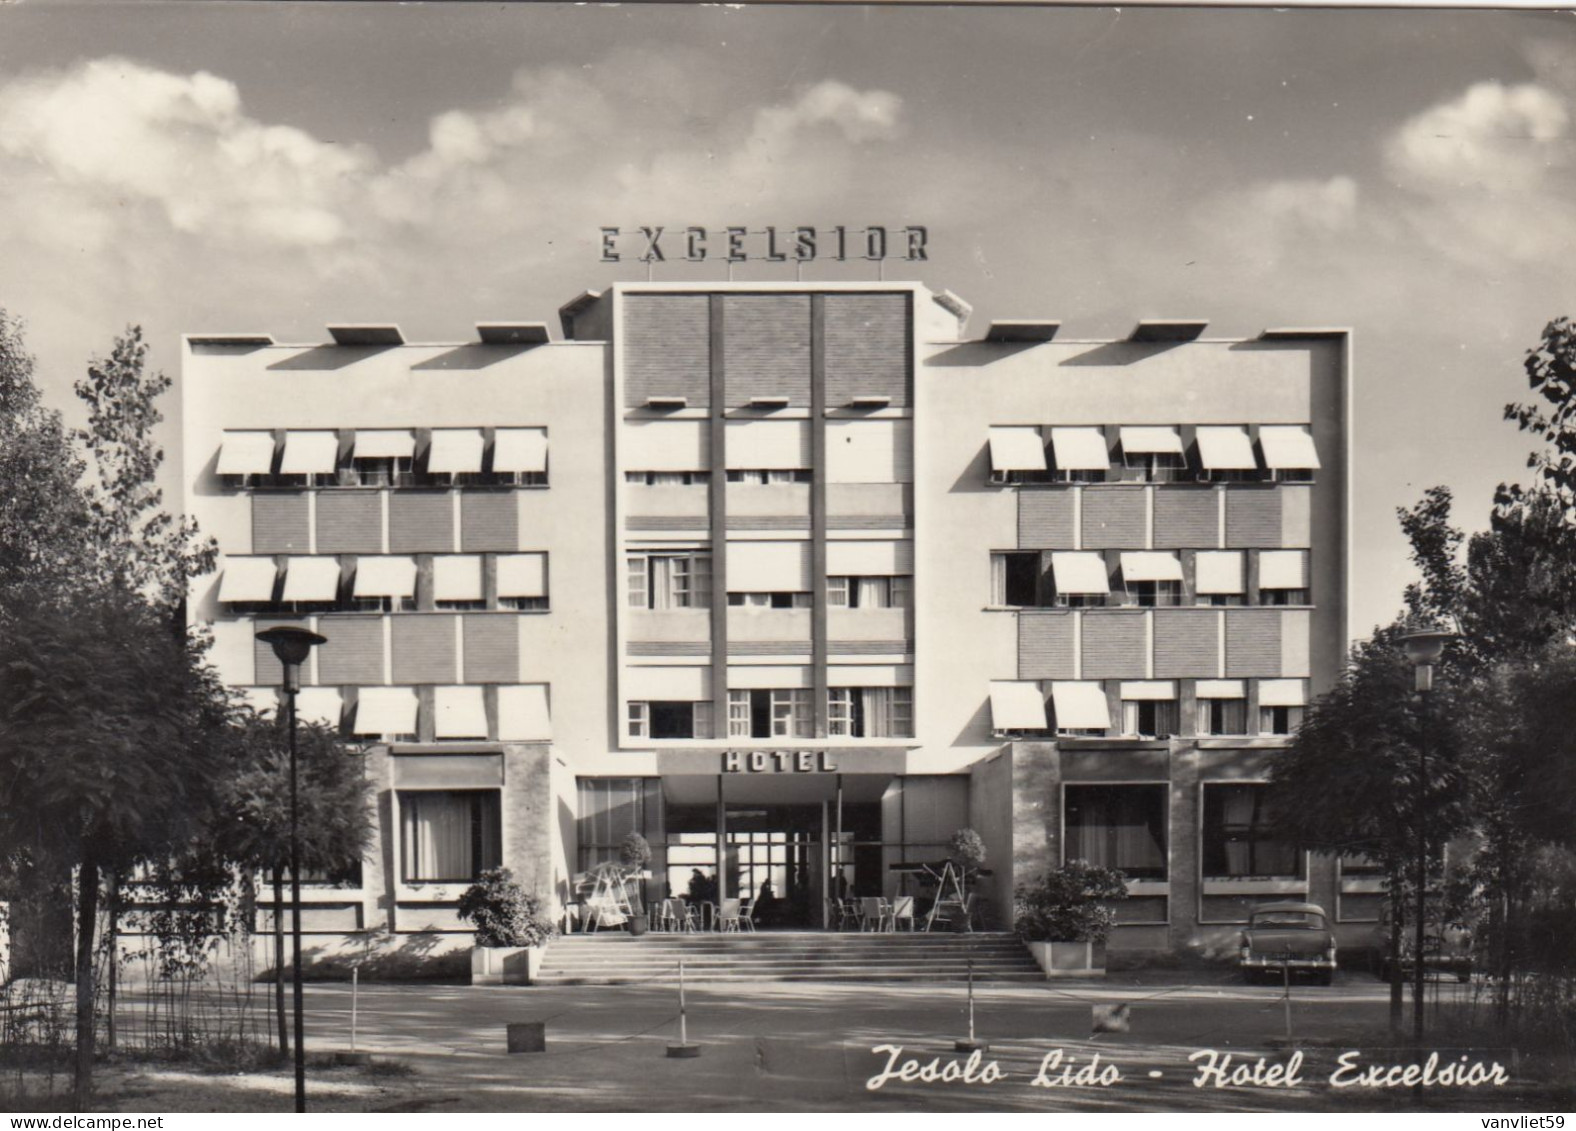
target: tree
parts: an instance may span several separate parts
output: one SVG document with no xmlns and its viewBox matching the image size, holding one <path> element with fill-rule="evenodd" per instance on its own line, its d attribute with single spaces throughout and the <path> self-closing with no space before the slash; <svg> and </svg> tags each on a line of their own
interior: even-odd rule
<svg viewBox="0 0 1576 1131">
<path fill-rule="evenodd" d="M 1563 316 L 1547 324 L 1539 344 L 1526 352 L 1524 363 L 1530 388 L 1547 407 L 1515 402 L 1504 407 L 1505 418 L 1514 421 L 1521 430 L 1540 436 L 1545 446 L 1530 453 L 1526 465 L 1536 472 L 1536 481 L 1553 492 L 1568 515 L 1576 506 L 1576 325 Z M 1518 487 L 1502 488 L 1512 503 L 1522 490 Z"/>
<path fill-rule="evenodd" d="M 43 407 L 40 392 L 33 379 L 34 363 L 23 342 L 21 324 L 0 310 L 0 483 L 5 487 L 0 493 L 0 599 L 25 602 L 42 593 L 60 589 L 65 579 L 75 575 L 83 554 L 88 518 L 87 499 L 79 486 L 84 470 L 58 414 Z"/>
<path fill-rule="evenodd" d="M 76 1023 L 78 1103 L 90 1095 L 94 1052 L 94 945 L 102 875 L 123 875 L 140 864 L 180 853 L 212 810 L 223 765 L 224 732 L 229 720 L 229 697 L 214 673 L 147 603 L 126 592 L 86 590 L 71 601 L 12 606 L 0 613 L 7 649 L 0 673 L 0 843 L 6 853 L 72 865 L 77 873 Z"/>
<path fill-rule="evenodd" d="M 165 455 L 154 439 L 154 430 L 163 420 L 156 401 L 172 384 L 166 374 L 145 369 L 147 351 L 140 327 L 133 326 L 117 339 L 108 358 L 93 358 L 86 378 L 75 383 L 75 393 L 88 406 L 88 428 L 75 433 L 87 450 L 95 479 L 90 496 L 90 543 L 96 575 L 107 584 L 136 592 L 178 625 L 189 581 L 213 570 L 217 557 L 217 543 L 202 539 L 192 518 L 175 519 L 164 510 L 162 492 L 156 480 Z"/>
<path fill-rule="evenodd" d="M 281 711 L 279 720 L 251 715 L 240 722 L 233 734 L 234 761 L 223 783 L 208 843 L 216 857 L 240 868 L 246 877 L 261 871 L 270 877 L 273 889 L 276 1010 L 280 1051 L 289 1051 L 284 999 L 283 879 L 290 862 L 289 738 Z M 332 876 L 346 874 L 359 865 L 372 838 L 373 787 L 366 775 L 362 750 L 342 744 L 337 734 L 321 724 L 309 723 L 298 727 L 299 822 L 300 858 L 303 871 Z"/>
<path fill-rule="evenodd" d="M 1279 834 L 1317 854 L 1363 856 L 1381 865 L 1392 900 L 1403 893 L 1418 850 L 1418 747 L 1422 723 L 1414 693 L 1412 671 L 1399 642 L 1405 626 L 1392 625 L 1352 649 L 1348 667 L 1334 688 L 1313 703 L 1295 737 L 1271 766 L 1270 806 Z M 1454 681 L 1442 678 L 1435 693 L 1427 744 L 1428 761 L 1422 809 L 1431 857 L 1469 825 L 1471 786 L 1461 734 L 1455 724 L 1462 695 Z M 1401 916 L 1392 916 L 1391 966 L 1399 969 Z M 1399 1023 L 1401 986 L 1392 980 L 1391 1024 Z"/>
</svg>

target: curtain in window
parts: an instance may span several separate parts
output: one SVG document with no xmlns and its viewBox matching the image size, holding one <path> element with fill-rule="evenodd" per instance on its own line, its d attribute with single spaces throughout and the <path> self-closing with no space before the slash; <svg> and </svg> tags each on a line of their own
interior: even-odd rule
<svg viewBox="0 0 1576 1131">
<path fill-rule="evenodd" d="M 991 605 L 1002 606 L 1007 603 L 1007 560 L 1005 554 L 992 554 L 991 559 Z"/>
<path fill-rule="evenodd" d="M 856 579 L 858 588 L 857 595 L 857 606 L 861 608 L 887 607 L 888 603 L 888 587 L 886 577 L 860 577 Z"/>
<path fill-rule="evenodd" d="M 450 793 L 410 793 L 402 797 L 406 854 L 406 880 L 411 881 L 431 881 L 469 879 L 476 873 L 473 851 L 472 826 L 473 798 L 466 794 Z"/>
<path fill-rule="evenodd" d="M 1254 875 L 1252 844 L 1258 807 L 1258 794 L 1255 789 L 1227 789 L 1222 808 L 1222 830 L 1224 834 L 1227 871 L 1229 875 Z"/>
<path fill-rule="evenodd" d="M 864 721 L 864 737 L 892 737 L 892 715 L 893 689 L 888 687 L 860 688 Z"/>
<path fill-rule="evenodd" d="M 659 610 L 666 610 L 673 607 L 674 573 L 674 559 L 667 557 L 650 557 L 650 607 Z"/>
</svg>

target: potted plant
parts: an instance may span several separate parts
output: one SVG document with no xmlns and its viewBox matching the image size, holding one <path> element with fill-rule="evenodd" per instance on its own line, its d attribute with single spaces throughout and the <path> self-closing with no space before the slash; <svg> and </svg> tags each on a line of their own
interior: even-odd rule
<svg viewBox="0 0 1576 1131">
<path fill-rule="evenodd" d="M 632 830 L 621 840 L 619 852 L 620 862 L 624 870 L 626 896 L 631 890 L 631 881 L 643 879 L 649 875 L 648 868 L 652 855 L 650 845 L 644 836 Z M 636 887 L 635 897 L 630 900 L 631 912 L 627 926 L 628 933 L 633 936 L 642 936 L 649 930 L 649 917 Z"/>
<path fill-rule="evenodd" d="M 1015 890 L 1014 929 L 1028 946 L 1047 977 L 1104 975 L 1104 945 L 1115 922 L 1115 915 L 1107 903 L 1127 899 L 1126 877 L 1123 872 L 1072 859 L 1030 885 L 1020 886 Z"/>
<path fill-rule="evenodd" d="M 948 860 L 957 872 L 960 887 L 966 906 L 949 920 L 953 931 L 966 931 L 970 929 L 970 913 L 972 909 L 972 890 L 987 858 L 986 846 L 980 834 L 971 828 L 966 827 L 954 831 L 947 843 Z M 938 891 L 938 899 L 946 899 L 946 893 Z"/>
<path fill-rule="evenodd" d="M 507 868 L 496 868 L 484 872 L 460 897 L 457 910 L 459 917 L 475 925 L 475 943 L 472 949 L 472 985 L 530 984 L 540 968 L 546 945 L 557 933 L 555 924 L 540 897 L 525 891 Z"/>
</svg>

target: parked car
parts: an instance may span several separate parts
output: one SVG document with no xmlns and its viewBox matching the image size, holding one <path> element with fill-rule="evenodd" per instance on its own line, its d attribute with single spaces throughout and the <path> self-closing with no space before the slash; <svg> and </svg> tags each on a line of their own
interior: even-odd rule
<svg viewBox="0 0 1576 1131">
<path fill-rule="evenodd" d="M 1425 925 L 1424 944 L 1424 970 L 1455 975 L 1460 982 L 1469 982 L 1472 972 L 1472 941 L 1470 931 L 1464 928 L 1442 923 L 1431 917 Z M 1390 950 L 1392 911 L 1388 903 L 1381 912 L 1381 917 L 1368 934 L 1366 946 L 1369 967 L 1382 981 L 1389 982 L 1391 978 Z M 1404 907 L 1402 915 L 1400 968 L 1403 982 L 1413 976 L 1416 943 L 1415 931 Z"/>
<path fill-rule="evenodd" d="M 1255 907 L 1241 935 L 1239 965 L 1245 980 L 1252 981 L 1266 974 L 1281 976 L 1283 970 L 1311 973 L 1320 984 L 1331 985 L 1336 965 L 1337 945 L 1323 908 L 1311 903 L 1279 902 Z"/>
</svg>

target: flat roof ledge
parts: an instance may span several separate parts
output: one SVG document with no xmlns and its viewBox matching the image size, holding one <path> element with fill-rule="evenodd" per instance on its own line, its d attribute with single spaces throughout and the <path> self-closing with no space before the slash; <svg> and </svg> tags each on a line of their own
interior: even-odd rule
<svg viewBox="0 0 1576 1131">
<path fill-rule="evenodd" d="M 1061 326 L 1060 321 L 1035 320 L 993 320 L 990 324 L 985 340 L 989 342 L 1020 343 L 1048 342 L 1054 339 Z"/>
<path fill-rule="evenodd" d="M 1200 337 L 1209 323 L 1204 319 L 1147 319 L 1139 321 L 1129 336 L 1129 341 L 1151 343 L 1172 343 L 1193 341 Z"/>
<path fill-rule="evenodd" d="M 190 345 L 206 347 L 234 347 L 257 348 L 275 345 L 274 338 L 268 334 L 253 334 L 239 333 L 237 334 L 189 334 L 185 336 Z"/>
<path fill-rule="evenodd" d="M 405 340 L 398 326 L 394 324 L 329 324 L 327 329 L 336 344 L 342 346 L 376 346 L 389 347 L 403 345 Z"/>
<path fill-rule="evenodd" d="M 1350 335 L 1350 329 L 1337 327 L 1283 328 L 1267 328 L 1260 333 L 1259 340 L 1268 341 L 1320 339 L 1325 340 L 1341 339 Z"/>
<path fill-rule="evenodd" d="M 479 338 L 482 343 L 490 345 L 538 345 L 545 344 L 550 340 L 546 324 L 537 322 L 478 322 L 475 327 Z"/>
</svg>

